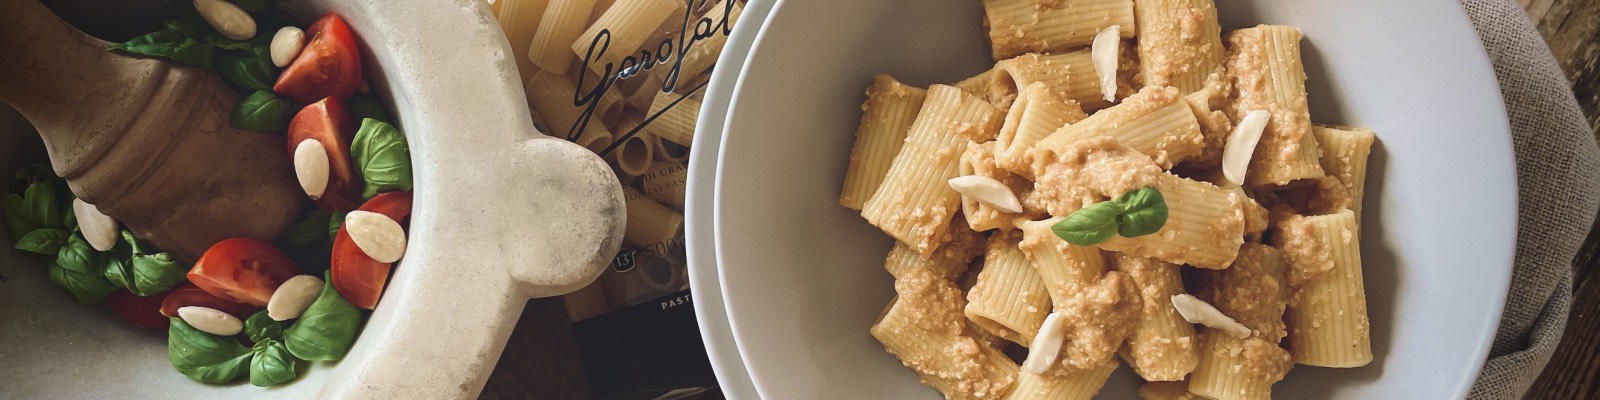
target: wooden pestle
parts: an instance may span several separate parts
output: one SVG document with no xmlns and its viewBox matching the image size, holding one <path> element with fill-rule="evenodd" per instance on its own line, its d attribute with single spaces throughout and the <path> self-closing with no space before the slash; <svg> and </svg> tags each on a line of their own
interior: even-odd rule
<svg viewBox="0 0 1600 400">
<path fill-rule="evenodd" d="M 240 236 L 270 241 L 294 223 L 306 201 L 296 181 L 282 134 L 248 132 L 231 127 L 229 113 L 241 96 L 223 82 L 217 74 L 163 60 L 107 51 L 108 43 L 86 35 L 64 22 L 35 0 L 3 0 L 0 7 L 0 100 L 11 105 L 31 122 L 40 133 L 56 173 L 66 179 L 74 194 L 122 222 L 142 239 L 184 261 L 195 261 L 215 242 Z"/>
</svg>

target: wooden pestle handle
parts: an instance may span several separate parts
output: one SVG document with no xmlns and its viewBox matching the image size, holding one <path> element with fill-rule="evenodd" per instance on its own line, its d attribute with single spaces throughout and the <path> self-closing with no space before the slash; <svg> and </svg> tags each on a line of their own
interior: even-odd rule
<svg viewBox="0 0 1600 400">
<path fill-rule="evenodd" d="M 0 98 L 25 116 L 40 131 L 56 173 L 66 179 L 75 194 L 125 224 L 143 239 L 183 260 L 194 261 L 212 244 L 225 238 L 242 237 L 270 240 L 291 225 L 306 201 L 294 178 L 282 135 L 241 131 L 228 125 L 228 113 L 240 97 L 214 74 L 159 59 L 137 57 L 106 50 L 109 43 L 84 35 L 34 0 L 0 0 L 0 55 Z"/>
</svg>

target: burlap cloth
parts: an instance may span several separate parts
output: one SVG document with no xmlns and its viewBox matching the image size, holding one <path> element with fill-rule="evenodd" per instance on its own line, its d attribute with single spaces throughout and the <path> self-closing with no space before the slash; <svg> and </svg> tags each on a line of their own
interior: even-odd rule
<svg viewBox="0 0 1600 400">
<path fill-rule="evenodd" d="M 1561 338 L 1572 301 L 1572 262 L 1588 232 L 1600 200 L 1600 151 L 1560 67 L 1522 8 L 1512 0 L 1460 0 L 1473 22 L 1494 65 L 1506 105 L 1513 134 L 1519 190 L 1518 245 L 1509 297 L 1487 363 L 1470 393 L 1471 399 L 1513 399 L 1521 397 L 1541 372 Z"/>
</svg>

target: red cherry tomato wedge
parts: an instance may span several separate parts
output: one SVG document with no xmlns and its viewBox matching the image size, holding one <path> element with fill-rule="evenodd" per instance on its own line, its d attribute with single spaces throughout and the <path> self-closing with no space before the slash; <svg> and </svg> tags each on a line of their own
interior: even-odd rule
<svg viewBox="0 0 1600 400">
<path fill-rule="evenodd" d="M 329 97 L 307 106 L 297 113 L 290 123 L 288 131 L 288 150 L 291 158 L 302 141 L 315 138 L 327 152 L 329 170 L 327 186 L 321 197 L 313 200 L 324 211 L 348 211 L 356 209 L 361 203 L 361 183 L 356 176 L 348 149 L 358 127 L 341 100 Z"/>
<path fill-rule="evenodd" d="M 273 87 L 273 91 L 279 95 L 300 103 L 310 103 L 326 97 L 347 98 L 360 86 L 362 71 L 359 49 L 354 35 L 344 20 L 331 12 L 321 17 L 306 30 L 306 34 L 310 39 L 301 52 L 285 69 Z"/>
<path fill-rule="evenodd" d="M 347 232 L 342 228 L 334 240 L 331 263 L 331 278 L 332 284 L 339 294 L 360 308 L 371 310 L 375 307 L 387 282 L 392 265 L 372 259 L 355 244 Z M 358 209 L 385 215 L 403 224 L 411 212 L 412 198 L 411 192 L 390 192 L 377 195 Z"/>
<path fill-rule="evenodd" d="M 167 329 L 170 320 L 160 312 L 165 299 L 170 291 L 150 296 L 140 297 L 126 290 L 117 290 L 109 295 L 106 300 L 108 304 L 117 315 L 135 327 L 151 329 Z"/>
<path fill-rule="evenodd" d="M 199 306 L 219 310 L 243 320 L 263 308 L 256 306 L 231 301 L 213 295 L 191 284 L 185 284 L 166 293 L 165 298 L 160 304 L 159 311 L 161 315 L 174 318 L 179 317 L 176 309 L 188 306 Z"/>
<path fill-rule="evenodd" d="M 189 281 L 206 292 L 223 299 L 258 306 L 265 306 L 276 288 L 283 282 L 299 273 L 298 268 L 288 256 L 268 243 L 248 238 L 235 238 L 221 241 L 209 248 L 195 264 L 187 275 Z"/>
</svg>

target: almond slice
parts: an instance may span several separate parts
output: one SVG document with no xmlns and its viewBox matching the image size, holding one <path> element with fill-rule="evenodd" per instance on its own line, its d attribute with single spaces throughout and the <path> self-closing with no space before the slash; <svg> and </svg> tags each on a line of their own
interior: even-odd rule
<svg viewBox="0 0 1600 400">
<path fill-rule="evenodd" d="M 1251 335 L 1251 330 L 1233 319 L 1227 316 L 1208 303 L 1188 294 L 1178 294 L 1171 297 L 1172 305 L 1186 321 L 1221 330 L 1233 337 L 1243 339 Z"/>
<path fill-rule="evenodd" d="M 1101 90 L 1105 100 L 1114 103 L 1117 90 L 1117 68 L 1119 63 L 1121 39 L 1120 34 L 1120 25 L 1112 25 L 1100 31 L 1093 40 L 1091 46 L 1091 62 L 1099 79 Z"/>
<path fill-rule="evenodd" d="M 305 193 L 313 200 L 319 199 L 325 192 L 329 178 L 329 158 L 323 145 L 317 139 L 305 139 L 298 144 L 293 155 L 293 163 L 298 181 Z"/>
<path fill-rule="evenodd" d="M 367 211 L 356 210 L 346 215 L 344 229 L 359 248 L 370 257 L 379 262 L 386 263 L 391 263 L 399 260 L 405 253 L 407 241 L 404 230 L 398 222 L 384 215 Z"/>
<path fill-rule="evenodd" d="M 95 250 L 104 252 L 112 249 L 117 242 L 119 230 L 119 223 L 113 218 L 100 212 L 97 207 L 80 199 L 73 200 L 73 211 L 81 232 L 86 240 Z"/>
<path fill-rule="evenodd" d="M 195 306 L 184 306 L 177 310 L 178 315 L 184 322 L 201 331 L 220 336 L 231 336 L 239 334 L 243 328 L 243 323 L 238 318 L 221 311 L 207 307 Z"/>
<path fill-rule="evenodd" d="M 1059 312 L 1051 312 L 1047 317 L 1029 347 L 1028 355 L 1021 367 L 1024 372 L 1037 375 L 1042 374 L 1055 364 L 1065 339 L 1065 335 L 1062 316 Z"/>
<path fill-rule="evenodd" d="M 1222 159 L 1222 168 L 1225 179 L 1235 185 L 1243 185 L 1248 167 L 1266 126 L 1271 117 L 1270 112 L 1263 110 L 1253 110 L 1246 114 L 1239 122 L 1227 140 Z"/>
<path fill-rule="evenodd" d="M 948 183 L 954 190 L 964 196 L 988 206 L 1013 214 L 1022 212 L 1022 207 L 1018 199 L 1008 186 L 992 178 L 976 175 L 968 175 L 950 179 Z"/>
</svg>

